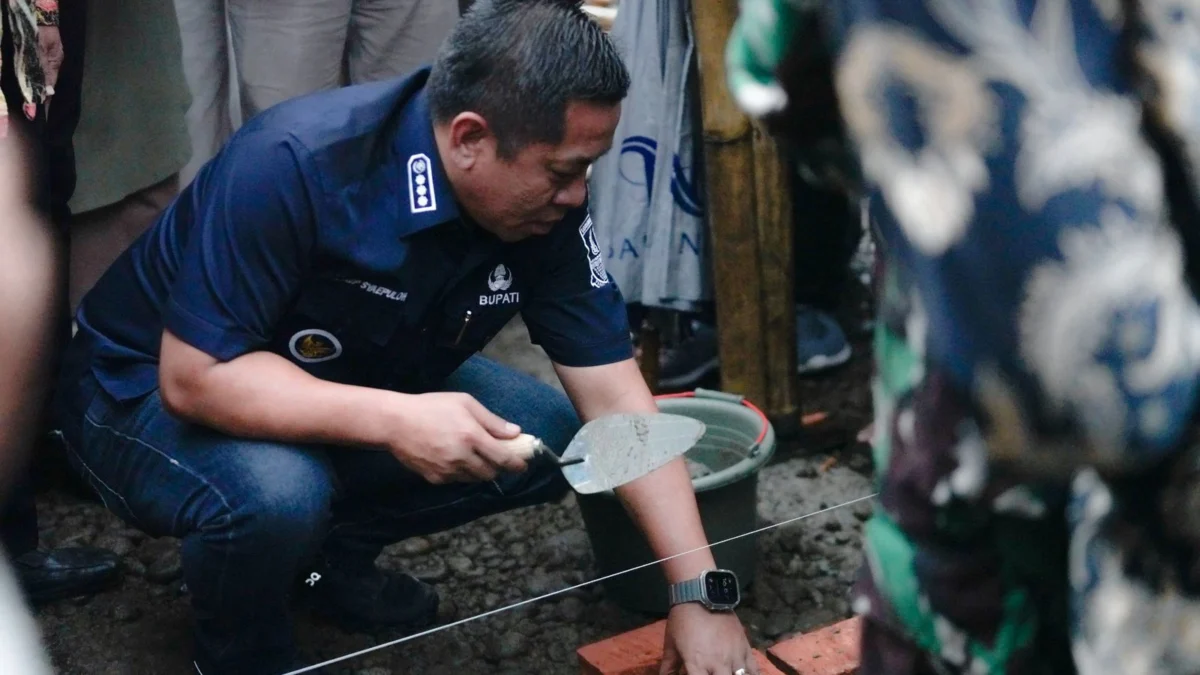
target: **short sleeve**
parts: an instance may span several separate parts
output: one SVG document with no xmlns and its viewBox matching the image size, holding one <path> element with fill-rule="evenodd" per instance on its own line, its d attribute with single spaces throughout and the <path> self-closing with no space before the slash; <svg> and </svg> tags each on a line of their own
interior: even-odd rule
<svg viewBox="0 0 1200 675">
<path fill-rule="evenodd" d="M 262 347 L 269 341 L 273 327 L 288 305 L 309 265 L 316 242 L 315 215 L 309 187 L 311 172 L 306 173 L 307 154 L 297 140 L 281 133 L 264 131 L 236 137 L 217 159 L 197 177 L 188 202 L 193 220 L 164 313 L 164 327 L 185 342 L 224 362 Z"/>
<path fill-rule="evenodd" d="M 551 235 L 543 254 L 545 268 L 522 312 L 533 342 L 543 348 L 552 361 L 561 365 L 579 367 L 604 365 L 625 360 L 634 356 L 626 307 L 620 291 L 605 270 L 592 219 L 586 206 L 571 212 Z"/>
</svg>

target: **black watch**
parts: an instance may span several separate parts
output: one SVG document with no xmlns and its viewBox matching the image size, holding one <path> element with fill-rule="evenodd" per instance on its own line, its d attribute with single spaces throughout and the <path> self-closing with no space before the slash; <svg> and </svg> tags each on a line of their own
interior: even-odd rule
<svg viewBox="0 0 1200 675">
<path fill-rule="evenodd" d="M 690 602 L 698 602 L 711 611 L 730 611 L 736 608 L 740 602 L 740 591 L 737 576 L 733 571 L 717 569 L 705 571 L 697 578 L 673 584 L 669 588 L 670 606 Z"/>
</svg>

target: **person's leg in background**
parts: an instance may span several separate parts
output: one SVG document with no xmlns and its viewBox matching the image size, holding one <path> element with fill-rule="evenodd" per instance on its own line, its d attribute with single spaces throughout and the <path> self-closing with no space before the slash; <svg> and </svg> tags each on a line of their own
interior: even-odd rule
<svg viewBox="0 0 1200 675">
<path fill-rule="evenodd" d="M 355 0 L 352 9 L 351 26 L 347 47 L 347 65 L 350 83 L 368 82 L 406 75 L 433 60 L 443 40 L 453 27 L 459 16 L 459 7 L 453 2 L 446 0 Z"/>
<path fill-rule="evenodd" d="M 374 562 L 385 546 L 416 536 L 444 531 L 488 515 L 562 499 L 570 489 L 558 468 L 548 462 L 533 464 L 520 474 L 500 474 L 494 481 L 434 486 L 385 453 L 370 451 L 337 451 L 329 454 L 340 485 L 329 536 L 314 571 L 320 579 L 309 590 L 315 609 L 345 626 L 361 628 L 384 625 L 414 629 L 435 620 L 439 601 L 435 589 L 410 576 L 379 570 Z M 442 390 L 469 393 L 489 410 L 539 438 L 556 451 L 563 452 L 580 427 L 580 421 L 566 395 L 536 379 L 477 355 L 472 357 L 445 381 Z"/>
<path fill-rule="evenodd" d="M 31 145 L 31 158 L 35 163 L 31 178 L 38 208 L 53 224 L 56 235 L 56 255 L 65 256 L 68 250 L 64 234 L 69 212 L 67 205 L 74 187 L 74 161 L 71 137 L 80 115 L 79 87 L 82 72 L 83 32 L 87 21 L 83 3 L 66 3 L 60 10 L 60 31 L 65 57 L 50 107 L 50 115 L 40 106 L 36 120 L 28 121 L 20 108 L 21 97 L 13 70 L 11 31 L 4 30 L 2 69 L 0 80 L 10 107 L 10 121 Z M 32 462 L 15 482 L 0 511 L 0 538 L 13 562 L 18 581 L 28 599 L 35 604 L 63 598 L 94 593 L 115 583 L 120 576 L 117 557 L 104 550 L 91 548 L 71 548 L 40 550 L 33 470 L 37 464 Z M 57 343 L 50 351 L 53 369 L 56 365 L 60 348 L 70 331 L 65 265 L 61 265 L 55 291 L 57 315 L 52 339 Z M 44 393 L 47 401 L 52 393 L 48 388 Z"/>
<path fill-rule="evenodd" d="M 228 12 L 238 81 L 243 123 L 263 110 L 290 98 L 340 86 L 343 82 L 344 58 L 351 13 L 351 0 L 228 0 Z"/>
<path fill-rule="evenodd" d="M 834 316 L 840 307 L 849 277 L 849 264 L 862 233 L 859 229 L 859 208 L 850 195 L 841 190 L 816 184 L 793 168 L 792 175 L 793 213 L 794 286 L 797 328 L 797 368 L 800 373 L 814 373 L 843 364 L 850 359 L 852 351 L 844 330 Z"/>
<path fill-rule="evenodd" d="M 191 95 L 191 100 L 186 116 L 192 151 L 191 161 L 181 171 L 179 181 L 180 187 L 187 186 L 202 165 L 214 156 L 234 131 L 231 116 L 229 43 L 226 15 L 226 4 L 224 0 L 175 0 L 174 4 L 181 42 L 181 53 L 184 77 Z"/>
</svg>

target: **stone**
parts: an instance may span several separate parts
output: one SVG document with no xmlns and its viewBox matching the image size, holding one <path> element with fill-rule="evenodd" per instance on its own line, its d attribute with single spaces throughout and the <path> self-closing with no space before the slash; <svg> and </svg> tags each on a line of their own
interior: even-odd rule
<svg viewBox="0 0 1200 675">
<path fill-rule="evenodd" d="M 842 545 L 846 545 L 850 543 L 854 538 L 852 535 L 846 532 L 839 532 L 834 536 L 834 540 L 836 544 Z"/>
<path fill-rule="evenodd" d="M 449 567 L 455 574 L 464 575 L 471 571 L 474 566 L 470 559 L 461 555 L 454 555 L 447 558 L 446 562 Z"/>
<path fill-rule="evenodd" d="M 584 609 L 583 601 L 576 597 L 565 597 L 559 604 L 558 613 L 563 621 L 571 623 L 578 621 L 582 616 Z"/>
<path fill-rule="evenodd" d="M 832 576 L 835 574 L 830 565 L 827 559 L 821 559 L 817 561 L 817 565 L 823 575 Z"/>
<path fill-rule="evenodd" d="M 824 529 L 829 532 L 837 532 L 842 530 L 842 524 L 835 518 L 829 518 L 824 525 Z"/>
<path fill-rule="evenodd" d="M 393 671 L 387 667 L 378 666 L 377 667 L 373 667 L 356 671 L 355 675 L 392 675 Z"/>
<path fill-rule="evenodd" d="M 118 556 L 124 557 L 131 553 L 134 549 L 134 543 L 128 539 L 122 536 L 113 534 L 104 534 L 97 538 L 93 543 L 94 546 L 110 551 Z"/>
<path fill-rule="evenodd" d="M 436 555 L 432 555 L 413 563 L 408 569 L 409 574 L 423 582 L 428 583 L 437 583 L 446 579 L 449 574 L 449 569 L 445 561 Z"/>
<path fill-rule="evenodd" d="M 140 561 L 133 557 L 123 560 L 124 571 L 133 576 L 140 577 L 144 577 L 148 568 Z"/>
<path fill-rule="evenodd" d="M 141 617 L 142 613 L 141 609 L 135 605 L 124 602 L 120 602 L 112 608 L 111 615 L 114 620 L 120 623 L 132 623 Z"/>
<path fill-rule="evenodd" d="M 414 537 L 401 542 L 396 546 L 401 555 L 409 557 L 423 555 L 433 549 L 430 541 L 423 537 Z"/>
<path fill-rule="evenodd" d="M 508 631 L 501 634 L 491 634 L 484 641 L 484 658 L 491 663 L 496 663 L 522 655 L 527 649 L 527 639 L 523 634 L 513 631 Z"/>
<path fill-rule="evenodd" d="M 824 595 L 817 589 L 814 587 L 809 589 L 809 595 L 813 602 L 815 604 L 819 607 L 824 607 Z"/>
<path fill-rule="evenodd" d="M 779 612 L 774 612 L 766 616 L 763 631 L 768 638 L 775 639 L 794 629 L 795 619 L 791 612 L 781 611 Z"/>
<path fill-rule="evenodd" d="M 181 577 L 182 573 L 182 568 L 180 554 L 178 547 L 173 547 L 151 562 L 147 566 L 145 575 L 146 579 L 154 583 L 167 584 Z"/>
<path fill-rule="evenodd" d="M 817 477 L 818 473 L 815 467 L 810 464 L 804 464 L 797 469 L 794 476 L 801 478 L 809 478 L 809 479 Z"/>
<path fill-rule="evenodd" d="M 539 571 L 535 571 L 529 578 L 526 587 L 529 592 L 535 596 L 540 596 L 562 588 L 564 585 L 558 577 Z"/>
</svg>

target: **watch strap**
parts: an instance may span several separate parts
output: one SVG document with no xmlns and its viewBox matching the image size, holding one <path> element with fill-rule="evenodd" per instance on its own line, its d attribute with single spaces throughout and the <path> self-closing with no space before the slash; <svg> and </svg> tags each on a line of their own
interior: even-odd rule
<svg viewBox="0 0 1200 675">
<path fill-rule="evenodd" d="M 669 589 L 670 605 L 673 606 L 679 604 L 693 602 L 703 602 L 705 599 L 703 577 L 700 577 L 680 582 L 670 585 Z"/>
</svg>

